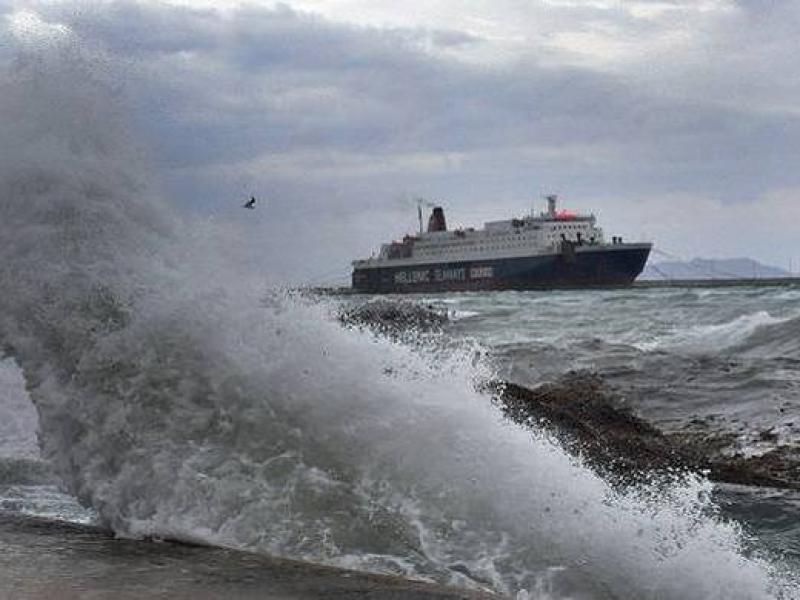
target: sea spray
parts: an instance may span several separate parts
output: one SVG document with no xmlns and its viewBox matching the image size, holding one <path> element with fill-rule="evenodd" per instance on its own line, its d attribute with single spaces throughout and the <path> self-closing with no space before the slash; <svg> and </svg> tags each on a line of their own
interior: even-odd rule
<svg viewBox="0 0 800 600">
<path fill-rule="evenodd" d="M 401 573 L 441 581 L 551 597 L 761 598 L 783 593 L 767 562 L 742 556 L 740 528 L 715 517 L 706 480 L 691 480 L 656 496 L 646 489 L 619 493 L 547 439 L 507 423 L 473 384 L 485 376 L 481 362 L 455 352 L 433 364 L 411 346 L 340 327 L 325 308 L 279 292 L 266 295 L 262 284 L 226 257 L 231 238 L 211 234 L 199 245 L 188 224 L 169 214 L 130 152 L 131 138 L 111 87 L 70 39 L 66 46 L 46 46 L 2 75 L 2 152 L 0 166 L 0 335 L 4 348 L 19 362 L 40 418 L 42 450 L 72 492 L 120 535 L 193 539 L 358 568 Z"/>
</svg>

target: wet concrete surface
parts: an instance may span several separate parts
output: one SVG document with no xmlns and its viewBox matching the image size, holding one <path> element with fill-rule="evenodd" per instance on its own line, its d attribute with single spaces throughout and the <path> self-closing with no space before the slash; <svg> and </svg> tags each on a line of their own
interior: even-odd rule
<svg viewBox="0 0 800 600">
<path fill-rule="evenodd" d="M 177 543 L 119 539 L 99 528 L 38 518 L 0 513 L 0 600 L 142 599 L 202 600 L 222 598 L 236 600 L 266 599 L 273 600 L 359 599 L 422 600 L 488 599 L 496 596 L 393 577 L 349 571 L 302 562 L 278 559 L 234 550 Z"/>
</svg>

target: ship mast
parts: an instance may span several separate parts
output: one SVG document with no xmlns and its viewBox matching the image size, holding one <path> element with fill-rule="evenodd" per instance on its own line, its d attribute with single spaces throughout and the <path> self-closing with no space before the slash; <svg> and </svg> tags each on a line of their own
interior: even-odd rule
<svg viewBox="0 0 800 600">
<path fill-rule="evenodd" d="M 548 205 L 548 215 L 552 218 L 554 218 L 556 214 L 557 204 L 557 195 L 547 195 L 546 198 Z"/>
</svg>

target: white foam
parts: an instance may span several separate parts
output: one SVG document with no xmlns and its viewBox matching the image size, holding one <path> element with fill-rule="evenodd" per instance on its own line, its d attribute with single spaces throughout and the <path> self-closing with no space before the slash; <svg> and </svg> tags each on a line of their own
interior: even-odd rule
<svg viewBox="0 0 800 600">
<path fill-rule="evenodd" d="M 750 314 L 741 315 L 727 322 L 715 324 L 694 325 L 686 328 L 678 328 L 654 339 L 632 343 L 637 347 L 645 351 L 660 350 L 679 350 L 691 353 L 711 353 L 718 352 L 742 342 L 762 327 L 791 320 L 791 318 L 782 318 L 774 317 L 765 311 L 757 311 Z"/>
<path fill-rule="evenodd" d="M 453 310 L 448 312 L 448 316 L 452 321 L 457 321 L 474 317 L 481 315 L 476 311 L 466 310 Z"/>
<path fill-rule="evenodd" d="M 36 438 L 38 419 L 33 405 L 25 390 L 21 371 L 17 367 L 10 359 L 0 360 L 0 457 L 37 458 L 39 454 Z"/>
</svg>

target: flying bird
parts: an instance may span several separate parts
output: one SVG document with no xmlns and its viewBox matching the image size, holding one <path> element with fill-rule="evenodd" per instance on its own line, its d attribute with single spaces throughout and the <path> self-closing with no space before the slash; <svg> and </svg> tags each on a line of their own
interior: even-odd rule
<svg viewBox="0 0 800 600">
<path fill-rule="evenodd" d="M 255 209 L 256 200 L 255 197 L 251 197 L 251 199 L 244 204 L 243 207 L 249 209 Z"/>
</svg>

